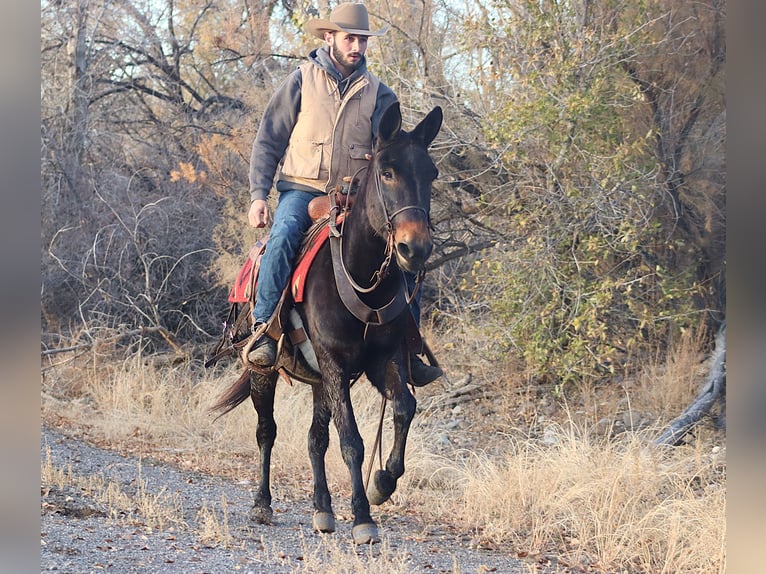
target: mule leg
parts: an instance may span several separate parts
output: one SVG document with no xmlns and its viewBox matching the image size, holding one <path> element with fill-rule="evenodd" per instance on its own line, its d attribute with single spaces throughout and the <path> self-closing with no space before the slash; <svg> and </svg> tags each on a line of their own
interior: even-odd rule
<svg viewBox="0 0 766 574">
<path fill-rule="evenodd" d="M 330 376 L 325 371 L 324 376 L 325 386 L 327 390 L 334 423 L 338 432 L 342 457 L 350 473 L 352 492 L 351 508 L 354 518 L 352 530 L 353 543 L 360 544 L 374 543 L 379 541 L 377 527 L 370 514 L 370 505 L 365 492 L 362 473 L 362 467 L 364 456 L 364 447 L 361 435 L 355 420 L 349 392 L 349 379 L 338 374 L 334 377 Z"/>
<path fill-rule="evenodd" d="M 406 375 L 393 361 L 389 365 L 386 376 L 386 386 L 390 393 L 392 399 L 394 430 L 394 442 L 384 469 L 376 471 L 368 487 L 367 495 L 370 503 L 378 506 L 388 500 L 396 488 L 398 479 L 403 475 L 405 470 L 404 461 L 406 443 L 409 431 L 416 409 L 416 400 L 402 381 Z"/>
<path fill-rule="evenodd" d="M 326 476 L 325 457 L 329 444 L 329 434 L 330 410 L 327 404 L 327 398 L 322 384 L 312 385 L 313 403 L 313 415 L 312 422 L 308 435 L 308 450 L 312 468 L 313 478 L 313 503 L 315 511 L 313 519 L 313 529 L 319 532 L 335 532 L 335 521 Z"/>
<path fill-rule="evenodd" d="M 251 511 L 251 520 L 261 524 L 271 524 L 273 513 L 271 506 L 272 498 L 270 490 L 270 471 L 271 455 L 276 436 L 277 428 L 274 418 L 274 403 L 277 374 L 265 376 L 253 373 L 251 377 L 251 398 L 258 416 L 258 421 L 256 433 L 260 456 L 260 474 L 256 488 L 254 505 Z"/>
</svg>

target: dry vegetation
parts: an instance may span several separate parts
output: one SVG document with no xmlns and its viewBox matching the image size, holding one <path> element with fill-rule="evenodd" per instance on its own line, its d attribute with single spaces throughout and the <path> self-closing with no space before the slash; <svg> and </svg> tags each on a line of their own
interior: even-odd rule
<svg viewBox="0 0 766 574">
<path fill-rule="evenodd" d="M 725 436 L 708 420 L 699 425 L 684 447 L 657 449 L 649 441 L 694 395 L 705 374 L 697 338 L 686 337 L 662 364 L 648 365 L 638 377 L 619 385 L 573 390 L 565 395 L 551 388 L 521 380 L 510 365 L 501 370 L 473 352 L 462 355 L 447 342 L 437 345 L 452 381 L 418 390 L 419 408 L 408 445 L 407 471 L 385 512 L 413 515 L 425 525 L 445 524 L 471 535 L 477 545 L 501 548 L 512 555 L 536 560 L 555 556 L 558 563 L 595 572 L 720 574 L 725 571 Z M 45 423 L 72 428 L 98 444 L 162 459 L 185 468 L 252 481 L 258 454 L 254 439 L 255 413 L 247 404 L 215 422 L 206 410 L 238 373 L 236 364 L 205 371 L 197 360 L 159 362 L 137 356 L 122 362 L 106 361 L 102 349 L 77 356 L 51 355 L 43 371 L 42 412 Z M 280 384 L 276 409 L 279 431 L 273 459 L 274 481 L 283 492 L 311 493 L 305 436 L 310 422 L 310 392 L 307 386 Z M 139 508 L 145 520 L 159 528 L 174 524 L 175 503 L 169 495 L 153 499 L 139 492 L 131 502 L 97 477 L 77 477 L 42 460 L 42 485 L 72 483 L 85 488 L 110 509 Z M 197 536 L 208 544 L 235 545 L 228 530 L 225 499 L 216 510 L 203 508 L 197 519 Z M 373 443 L 380 403 L 363 380 L 353 389 L 353 399 L 366 445 Z M 347 473 L 334 439 L 327 457 L 330 488 L 341 498 L 349 489 Z M 344 550 L 313 549 L 307 540 L 305 557 L 337 564 L 329 572 L 344 572 L 357 557 Z M 386 571 L 399 571 L 392 556 L 383 562 Z"/>
<path fill-rule="evenodd" d="M 114 519 L 138 520 L 149 529 L 165 530 L 183 526 L 181 507 L 177 497 L 162 490 L 157 495 L 148 492 L 146 482 L 142 479 L 140 465 L 138 471 L 136 492 L 132 494 L 125 492 L 118 483 L 104 479 L 100 474 L 85 476 L 74 474 L 71 468 L 61 469 L 52 464 L 49 450 L 41 463 L 41 490 L 44 498 L 53 488 L 63 493 L 73 488 L 85 493 L 88 498 L 94 501 L 97 507 L 83 510 L 84 514 L 101 512 Z"/>
</svg>

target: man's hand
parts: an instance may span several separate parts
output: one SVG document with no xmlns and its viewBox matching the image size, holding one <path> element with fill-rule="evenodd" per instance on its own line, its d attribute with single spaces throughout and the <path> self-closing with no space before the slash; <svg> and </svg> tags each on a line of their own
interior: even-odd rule
<svg viewBox="0 0 766 574">
<path fill-rule="evenodd" d="M 265 200 L 257 199 L 251 202 L 248 214 L 248 221 L 251 226 L 258 228 L 262 228 L 269 224 L 270 224 L 271 216 L 269 208 Z"/>
</svg>

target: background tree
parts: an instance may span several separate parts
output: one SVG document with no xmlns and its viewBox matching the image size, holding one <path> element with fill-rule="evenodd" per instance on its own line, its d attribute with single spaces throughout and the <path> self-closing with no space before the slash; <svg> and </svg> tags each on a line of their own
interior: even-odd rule
<svg viewBox="0 0 766 574">
<path fill-rule="evenodd" d="M 268 21 L 273 4 L 248 3 L 244 12 L 238 2 L 119 2 L 82 0 L 42 5 L 43 256 L 43 285 L 42 302 L 44 327 L 61 330 L 69 323 L 85 327 L 91 336 L 95 329 L 120 327 L 123 332 L 139 334 L 132 342 L 148 342 L 141 335 L 149 331 L 165 333 L 165 340 L 208 333 L 219 305 L 211 293 L 210 268 L 215 255 L 210 239 L 224 201 L 221 194 L 243 186 L 242 157 L 253 132 L 248 106 L 253 101 L 240 77 L 263 84 L 269 68 Z M 227 142 L 227 154 L 219 153 L 214 164 L 206 160 L 205 150 L 219 138 Z"/>
<path fill-rule="evenodd" d="M 490 306 L 508 328 L 495 333 L 524 357 L 533 372 L 551 374 L 559 381 L 606 376 L 626 365 L 628 358 L 661 348 L 678 330 L 722 319 L 724 165 L 723 35 L 724 5 L 720 2 L 683 5 L 667 2 L 501 2 L 479 3 L 463 30 L 475 76 L 483 79 L 473 101 L 484 109 L 484 132 L 512 176 L 508 184 L 482 197 L 485 214 L 511 238 L 506 249 L 484 253 L 467 288 L 474 292 L 484 283 L 499 295 Z"/>
</svg>

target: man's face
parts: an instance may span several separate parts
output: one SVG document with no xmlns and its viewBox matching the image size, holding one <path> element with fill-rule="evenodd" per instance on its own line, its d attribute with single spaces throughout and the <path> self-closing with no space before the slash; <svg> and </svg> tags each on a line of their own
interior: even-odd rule
<svg viewBox="0 0 766 574">
<path fill-rule="evenodd" d="M 325 38 L 331 49 L 330 51 L 332 59 L 344 77 L 349 75 L 360 66 L 367 47 L 368 40 L 368 36 L 349 34 L 344 32 L 326 33 Z"/>
</svg>

